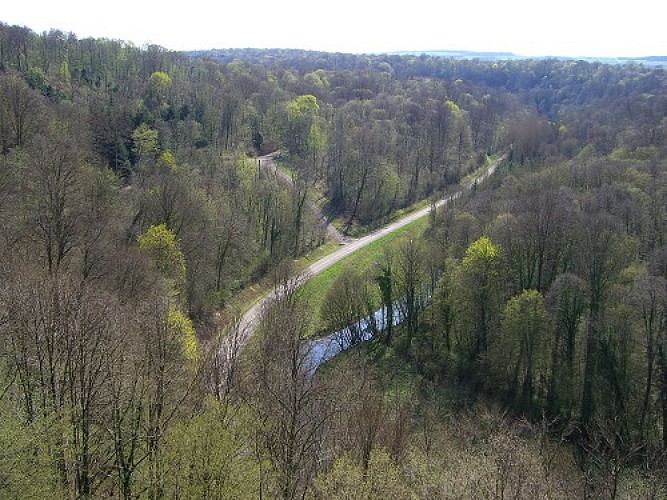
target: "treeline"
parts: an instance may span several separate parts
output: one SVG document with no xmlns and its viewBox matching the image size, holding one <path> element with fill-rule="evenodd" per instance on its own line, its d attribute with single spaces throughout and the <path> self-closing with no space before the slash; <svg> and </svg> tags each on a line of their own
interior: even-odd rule
<svg viewBox="0 0 667 500">
<path fill-rule="evenodd" d="M 91 121 L 95 149 L 112 168 L 128 178 L 139 160 L 135 142 L 147 128 L 158 132 L 160 148 L 172 151 L 179 160 L 223 149 L 266 152 L 282 146 L 294 161 L 293 170 L 302 190 L 310 194 L 315 186 L 327 196 L 329 212 L 344 222 L 367 224 L 444 188 L 483 164 L 484 154 L 493 154 L 512 146 L 521 157 L 576 155 L 587 146 L 604 155 L 619 147 L 649 156 L 661 142 L 665 103 L 663 70 L 649 70 L 637 65 L 615 66 L 568 61 L 544 60 L 489 63 L 422 56 L 325 54 L 316 52 L 232 50 L 199 54 L 193 59 L 152 46 L 144 50 L 111 40 L 80 40 L 56 30 L 38 36 L 22 28 L 5 26 L 0 53 L 0 67 L 22 71 L 32 87 L 57 100 L 84 94 L 93 113 Z"/>
</svg>

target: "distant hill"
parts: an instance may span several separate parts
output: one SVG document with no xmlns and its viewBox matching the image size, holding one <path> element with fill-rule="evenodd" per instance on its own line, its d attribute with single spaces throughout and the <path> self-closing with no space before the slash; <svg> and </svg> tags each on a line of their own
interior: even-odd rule
<svg viewBox="0 0 667 500">
<path fill-rule="evenodd" d="M 517 55 L 510 52 L 486 52 L 470 51 L 448 50 L 432 50 L 428 51 L 399 51 L 389 53 L 392 55 L 424 55 L 434 56 L 457 59 L 476 59 L 492 61 L 499 60 L 514 60 L 525 59 L 526 57 Z"/>
<path fill-rule="evenodd" d="M 498 61 L 513 60 L 536 59 L 580 60 L 591 62 L 599 62 L 609 64 L 623 64 L 633 62 L 655 67 L 667 67 L 667 56 L 621 57 L 583 57 L 561 56 L 550 55 L 548 56 L 530 56 L 518 55 L 511 52 L 484 52 L 470 51 L 448 50 L 430 50 L 428 51 L 400 51 L 390 53 L 393 55 L 419 55 L 423 54 L 433 56 L 457 59 L 477 59 L 487 61 Z"/>
<path fill-rule="evenodd" d="M 266 63 L 271 60 L 275 63 L 281 60 L 289 60 L 292 65 L 300 66 L 319 59 L 323 67 L 327 67 L 324 61 L 337 61 L 331 68 L 341 69 L 348 67 L 356 67 L 360 54 L 313 51 L 298 49 L 274 49 L 238 48 L 236 49 L 220 49 L 189 51 L 184 54 L 196 59 L 211 58 L 224 64 L 237 60 L 241 60 L 253 63 Z M 371 54 L 378 56 L 427 56 L 458 60 L 478 60 L 490 62 L 497 61 L 512 61 L 545 59 L 585 61 L 591 63 L 617 64 L 636 63 L 649 67 L 667 67 L 667 56 L 646 56 L 634 58 L 628 57 L 578 57 L 549 55 L 545 56 L 532 56 L 520 55 L 509 52 L 493 52 L 450 50 L 434 50 L 420 51 L 416 50 Z"/>
</svg>

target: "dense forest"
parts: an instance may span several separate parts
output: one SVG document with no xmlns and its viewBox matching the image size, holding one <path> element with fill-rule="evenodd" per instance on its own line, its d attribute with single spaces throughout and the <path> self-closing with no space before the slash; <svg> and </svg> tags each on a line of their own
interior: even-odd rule
<svg viewBox="0 0 667 500">
<path fill-rule="evenodd" d="M 658 498 L 667 496 L 667 78 L 664 69 L 549 59 L 487 62 L 430 56 L 337 54 L 286 50 L 234 50 L 182 53 L 102 39 L 83 39 L 57 30 L 41 33 L 0 23 L 0 496 L 4 498 L 505 498 Z M 381 305 L 389 318 L 398 306 L 406 319 L 339 357 L 312 376 L 306 366 L 305 336 L 312 330 L 308 300 L 288 286 L 248 345 L 222 358 L 217 348 L 221 338 L 235 338 L 238 298 L 264 280 L 278 285 L 291 281 L 293 264 L 327 241 L 326 227 L 308 206 L 314 204 L 352 237 L 379 227 L 398 214 L 452 192 L 503 154 L 506 158 L 498 172 L 431 216 L 425 233 L 388 248 L 372 267 L 344 272 L 328 292 L 319 331 L 353 325 Z M 279 151 L 292 186 L 260 167 L 256 156 Z"/>
</svg>

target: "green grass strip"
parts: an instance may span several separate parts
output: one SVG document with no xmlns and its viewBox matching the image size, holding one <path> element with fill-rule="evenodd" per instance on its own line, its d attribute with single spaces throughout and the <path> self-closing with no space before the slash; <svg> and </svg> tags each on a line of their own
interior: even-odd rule
<svg viewBox="0 0 667 500">
<path fill-rule="evenodd" d="M 420 237 L 427 228 L 429 223 L 429 217 L 423 217 L 382 238 L 375 241 L 335 264 L 307 282 L 299 291 L 299 299 L 305 301 L 311 317 L 310 334 L 316 334 L 324 328 L 321 316 L 321 310 L 328 291 L 333 285 L 338 277 L 346 270 L 353 270 L 362 275 L 367 272 L 371 272 L 375 264 L 383 259 L 386 250 L 395 249 L 403 238 Z M 376 294 L 374 298 L 377 307 L 382 306 L 379 291 L 375 290 Z"/>
</svg>

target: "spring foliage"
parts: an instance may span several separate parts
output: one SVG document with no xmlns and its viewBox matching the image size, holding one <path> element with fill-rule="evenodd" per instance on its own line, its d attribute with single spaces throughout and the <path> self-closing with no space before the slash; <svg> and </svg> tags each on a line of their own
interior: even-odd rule
<svg viewBox="0 0 667 500">
<path fill-rule="evenodd" d="M 191 319 L 177 308 L 172 307 L 168 310 L 167 319 L 167 328 L 179 338 L 182 345 L 183 354 L 186 359 L 195 363 L 198 359 L 198 348 L 195 330 Z"/>
<path fill-rule="evenodd" d="M 167 228 L 166 224 L 160 224 L 156 226 L 152 226 L 142 235 L 138 239 L 139 249 L 149 257 L 164 277 L 172 281 L 177 288 L 184 283 L 186 274 L 185 261 L 183 253 L 179 247 L 175 234 Z"/>
</svg>

